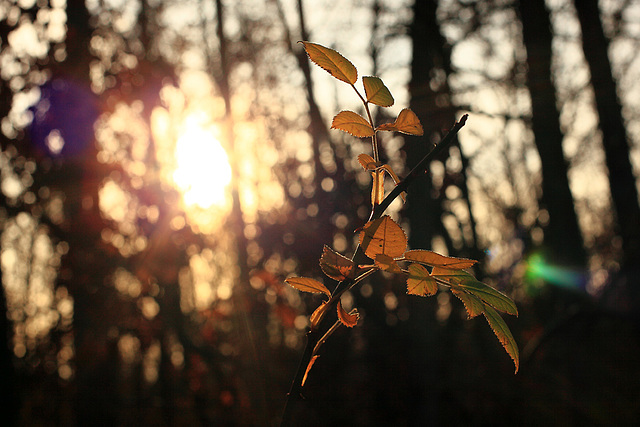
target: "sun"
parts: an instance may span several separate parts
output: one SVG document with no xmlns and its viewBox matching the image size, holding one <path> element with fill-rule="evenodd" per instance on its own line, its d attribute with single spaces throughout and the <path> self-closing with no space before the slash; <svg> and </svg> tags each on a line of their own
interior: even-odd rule
<svg viewBox="0 0 640 427">
<path fill-rule="evenodd" d="M 204 209 L 223 206 L 228 203 L 228 189 L 232 176 L 232 172 L 227 154 L 215 134 L 215 129 L 210 126 L 204 125 L 197 115 L 192 115 L 185 118 L 183 130 L 176 142 L 175 149 L 175 156 L 176 168 L 172 176 L 176 186 L 183 195 L 185 206 L 197 206 Z"/>
</svg>

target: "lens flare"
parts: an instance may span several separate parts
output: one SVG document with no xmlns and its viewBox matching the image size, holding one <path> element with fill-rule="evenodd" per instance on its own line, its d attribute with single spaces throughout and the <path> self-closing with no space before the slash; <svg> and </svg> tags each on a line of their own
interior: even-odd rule
<svg viewBox="0 0 640 427">
<path fill-rule="evenodd" d="M 557 266 L 548 263 L 541 254 L 537 253 L 530 256 L 527 262 L 527 278 L 531 280 L 541 279 L 550 284 L 566 288 L 573 288 L 580 289 L 584 288 L 586 279 L 585 273 L 577 270 L 565 267 Z"/>
</svg>

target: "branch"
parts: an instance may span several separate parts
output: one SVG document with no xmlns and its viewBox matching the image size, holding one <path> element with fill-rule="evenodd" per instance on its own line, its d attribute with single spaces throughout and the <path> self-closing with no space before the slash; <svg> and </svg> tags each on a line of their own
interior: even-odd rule
<svg viewBox="0 0 640 427">
<path fill-rule="evenodd" d="M 375 206 L 369 221 L 380 218 L 388 206 L 420 175 L 426 171 L 431 161 L 454 141 L 459 130 L 465 125 L 468 115 L 464 114 L 437 146 L 424 157 L 411 171 L 407 177 L 397 185 L 392 192 L 387 195 L 380 205 Z M 294 404 L 303 399 L 302 392 L 302 382 L 308 365 L 319 342 L 325 335 L 321 333 L 321 320 L 318 327 L 307 332 L 307 342 L 296 373 L 287 397 L 281 423 L 282 427 L 291 425 Z M 335 305 L 343 292 L 352 287 L 358 279 L 348 279 L 339 283 L 334 290 L 330 299 L 326 304 Z M 356 265 L 362 264 L 367 258 L 362 248 L 358 245 L 352 259 Z M 329 305 L 324 313 L 329 313 L 333 309 Z"/>
</svg>

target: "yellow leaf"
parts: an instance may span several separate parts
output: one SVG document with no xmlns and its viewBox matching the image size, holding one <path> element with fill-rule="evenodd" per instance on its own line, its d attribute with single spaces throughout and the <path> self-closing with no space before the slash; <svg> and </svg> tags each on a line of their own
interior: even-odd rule
<svg viewBox="0 0 640 427">
<path fill-rule="evenodd" d="M 469 294 L 463 291 L 456 288 L 452 287 L 451 292 L 463 302 L 469 318 L 472 318 L 484 312 L 484 308 L 485 306 L 482 300 L 472 294 Z"/>
<path fill-rule="evenodd" d="M 352 312 L 347 313 L 342 306 L 340 301 L 338 301 L 337 308 L 338 317 L 342 324 L 350 328 L 354 327 L 357 323 L 359 318 L 359 314 L 356 308 L 350 311 Z"/>
<path fill-rule="evenodd" d="M 337 129 L 348 133 L 356 137 L 369 137 L 374 134 L 374 130 L 366 119 L 353 111 L 340 111 L 333 119 L 331 129 Z"/>
<path fill-rule="evenodd" d="M 409 250 L 404 255 L 406 259 L 412 261 L 436 267 L 445 267 L 449 269 L 464 269 L 469 268 L 476 264 L 477 260 L 444 256 L 434 252 L 426 250 Z"/>
<path fill-rule="evenodd" d="M 364 229 L 359 233 L 360 244 L 368 258 L 374 259 L 379 254 L 384 254 L 394 258 L 400 257 L 406 249 L 407 243 L 407 239 L 403 229 L 387 215 L 369 222 L 362 228 Z"/>
<path fill-rule="evenodd" d="M 371 172 L 372 176 L 371 202 L 373 206 L 379 205 L 384 199 L 384 171 L 379 169 Z"/>
<path fill-rule="evenodd" d="M 493 331 L 507 352 L 513 360 L 515 367 L 515 371 L 517 374 L 519 367 L 519 350 L 514 338 L 507 325 L 497 311 L 496 311 L 491 307 L 486 305 L 483 313 Z"/>
<path fill-rule="evenodd" d="M 376 169 L 378 165 L 377 164 L 373 158 L 367 154 L 362 153 L 358 157 L 358 161 L 365 171 L 372 171 Z"/>
<path fill-rule="evenodd" d="M 321 45 L 305 41 L 301 41 L 310 60 L 328 72 L 334 77 L 347 83 L 354 84 L 357 79 L 357 70 L 353 64 L 348 59 L 344 58 L 341 54 L 334 50 Z"/>
<path fill-rule="evenodd" d="M 285 280 L 285 283 L 299 290 L 304 292 L 317 293 L 323 293 L 328 296 L 332 296 L 330 292 L 325 286 L 325 285 L 315 279 L 299 277 L 292 277 Z"/>
<path fill-rule="evenodd" d="M 399 114 L 394 123 L 389 123 L 378 126 L 375 130 L 398 131 L 407 134 L 420 136 L 424 134 L 423 128 L 418 118 L 412 110 L 405 108 Z"/>
<path fill-rule="evenodd" d="M 400 181 L 399 177 L 398 177 L 392 169 L 390 165 L 386 164 L 385 164 L 380 167 L 380 168 L 387 172 L 391 177 L 394 182 L 395 186 L 396 184 L 397 186 Z M 406 202 L 406 192 L 403 191 L 401 194 L 401 197 L 404 202 Z"/>
<path fill-rule="evenodd" d="M 408 268 L 409 274 L 407 278 L 407 293 L 412 295 L 425 296 L 429 296 L 433 295 L 437 292 L 438 286 L 436 280 L 430 276 L 428 270 L 420 264 L 411 264 Z"/>
<path fill-rule="evenodd" d="M 312 357 L 307 366 L 301 384 L 301 388 L 305 384 L 308 374 L 315 362 L 319 356 L 320 355 L 316 355 Z"/>
<path fill-rule="evenodd" d="M 338 281 L 342 281 L 348 278 L 352 278 L 355 271 L 354 263 L 351 260 L 336 252 L 331 248 L 325 245 L 323 249 L 323 253 L 320 259 L 320 266 L 323 272 L 328 276 Z"/>
<path fill-rule="evenodd" d="M 314 330 L 316 329 L 328 306 L 327 305 L 327 301 L 323 301 L 320 306 L 316 308 L 316 309 L 311 315 L 309 319 L 310 323 L 310 327 L 313 331 Z"/>
<path fill-rule="evenodd" d="M 388 88 L 384 84 L 380 78 L 371 76 L 366 76 L 362 79 L 368 103 L 369 102 L 384 107 L 389 107 L 394 104 L 394 100 Z"/>
<path fill-rule="evenodd" d="M 393 258 L 387 255 L 383 254 L 378 254 L 375 258 L 375 265 L 381 269 L 387 271 L 391 273 L 395 273 L 397 274 L 402 273 L 402 270 L 397 263 Z"/>
</svg>

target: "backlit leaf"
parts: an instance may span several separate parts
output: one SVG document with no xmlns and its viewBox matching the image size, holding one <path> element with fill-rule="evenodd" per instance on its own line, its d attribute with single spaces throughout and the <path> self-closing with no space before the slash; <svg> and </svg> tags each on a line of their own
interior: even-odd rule
<svg viewBox="0 0 640 427">
<path fill-rule="evenodd" d="M 338 79 L 347 83 L 354 84 L 358 78 L 357 70 L 353 64 L 339 53 L 334 50 L 318 44 L 305 41 L 302 41 L 305 50 L 311 61 L 312 61 Z"/>
<path fill-rule="evenodd" d="M 328 276 L 338 281 L 342 281 L 348 278 L 352 278 L 355 271 L 354 263 L 348 258 L 338 253 L 331 248 L 325 245 L 323 249 L 323 253 L 320 259 L 320 266 L 323 272 Z"/>
<path fill-rule="evenodd" d="M 385 85 L 380 78 L 371 76 L 366 76 L 362 78 L 366 96 L 368 102 L 384 107 L 389 107 L 394 104 L 394 100 L 389 90 Z"/>
<path fill-rule="evenodd" d="M 496 309 L 512 315 L 518 315 L 517 308 L 515 304 L 509 297 L 497 290 L 479 281 L 471 274 L 462 270 L 455 270 L 437 267 L 434 267 L 431 274 L 460 287 L 465 291 L 478 297 L 488 304 L 492 306 Z"/>
<path fill-rule="evenodd" d="M 426 268 L 419 264 L 410 264 L 408 268 L 409 274 L 407 278 L 407 293 L 412 295 L 425 296 L 429 296 L 433 295 L 437 292 L 438 286 L 436 280 L 431 276 Z"/>
<path fill-rule="evenodd" d="M 477 297 L 472 294 L 469 294 L 457 288 L 452 287 L 451 292 L 463 302 L 469 318 L 472 318 L 478 315 L 483 313 L 485 305 L 481 299 Z"/>
<path fill-rule="evenodd" d="M 352 111 L 345 110 L 338 113 L 333 119 L 331 129 L 337 129 L 348 133 L 356 137 L 369 137 L 374 134 L 374 130 L 366 119 L 358 114 Z"/>
<path fill-rule="evenodd" d="M 444 256 L 432 251 L 426 250 L 409 250 L 404 255 L 407 260 L 418 262 L 431 266 L 444 267 L 450 269 L 464 269 L 472 267 L 478 261 L 470 259 L 452 257 Z"/>
<path fill-rule="evenodd" d="M 302 386 L 304 386 L 305 383 L 309 372 L 317 359 L 320 356 L 318 355 L 314 355 L 310 360 L 306 368 L 305 373 L 302 380 L 301 385 Z"/>
<path fill-rule="evenodd" d="M 423 128 L 417 116 L 412 110 L 405 108 L 399 114 L 394 123 L 389 123 L 378 126 L 375 130 L 398 131 L 407 134 L 420 136 L 424 134 Z"/>
<path fill-rule="evenodd" d="M 485 305 L 484 313 L 483 313 L 490 326 L 507 352 L 513 360 L 515 367 L 515 371 L 517 374 L 519 367 L 519 351 L 515 340 L 508 327 L 498 312 L 488 305 Z"/>
<path fill-rule="evenodd" d="M 362 153 L 358 157 L 358 161 L 365 171 L 371 171 L 375 170 L 378 165 L 377 165 L 375 161 L 370 155 Z"/>
<path fill-rule="evenodd" d="M 386 164 L 385 164 L 381 166 L 382 169 L 388 173 L 391 177 L 395 185 L 397 185 L 400 181 L 399 177 L 396 174 L 392 169 L 390 165 Z M 404 202 L 406 202 L 406 192 L 403 191 L 401 194 L 401 197 Z"/>
<path fill-rule="evenodd" d="M 373 206 L 379 205 L 384 199 L 384 171 L 379 169 L 371 172 L 372 176 L 371 202 Z"/>
<path fill-rule="evenodd" d="M 383 254 L 378 254 L 375 258 L 375 265 L 381 269 L 387 271 L 391 273 L 395 273 L 397 274 L 402 273 L 402 270 L 397 263 L 393 258 L 387 255 Z"/>
<path fill-rule="evenodd" d="M 330 291 L 326 288 L 324 284 L 314 279 L 309 278 L 297 277 L 292 277 L 285 280 L 287 284 L 299 290 L 304 292 L 319 293 L 323 293 L 327 295 L 327 296 L 331 296 Z"/>
<path fill-rule="evenodd" d="M 359 318 L 359 314 L 356 308 L 347 313 L 344 309 L 340 301 L 338 301 L 337 307 L 337 311 L 338 317 L 342 324 L 350 328 L 354 327 L 357 323 Z"/>
<path fill-rule="evenodd" d="M 328 308 L 327 301 L 323 301 L 320 306 L 316 308 L 316 309 L 311 315 L 309 319 L 311 329 L 314 330 L 318 327 L 319 323 L 323 316 L 327 308 Z"/>
<path fill-rule="evenodd" d="M 403 229 L 387 215 L 369 222 L 362 228 L 364 229 L 359 233 L 360 244 L 368 258 L 374 259 L 379 254 L 384 254 L 394 258 L 400 257 L 406 249 L 407 243 L 407 239 Z"/>
</svg>

